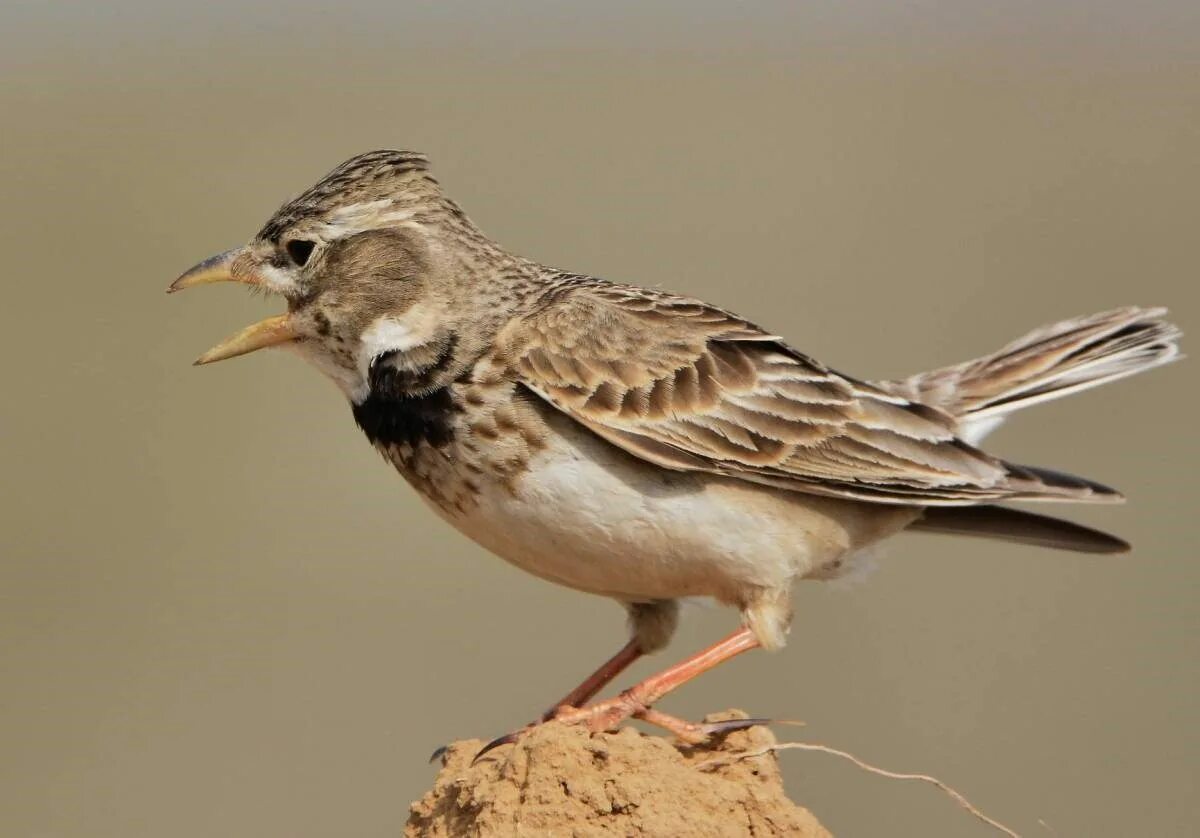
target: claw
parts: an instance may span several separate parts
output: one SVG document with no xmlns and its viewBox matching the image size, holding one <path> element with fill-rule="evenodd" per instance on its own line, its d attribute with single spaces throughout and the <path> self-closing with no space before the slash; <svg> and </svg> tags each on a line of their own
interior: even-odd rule
<svg viewBox="0 0 1200 838">
<path fill-rule="evenodd" d="M 449 750 L 449 746 L 443 745 L 433 751 L 428 760 L 429 765 L 433 763 L 447 754 Z"/>
<path fill-rule="evenodd" d="M 733 732 L 744 730 L 756 726 L 768 726 L 774 723 L 774 720 L 766 718 L 747 718 L 743 719 L 733 719 L 716 722 L 706 722 L 697 726 L 706 736 L 723 736 Z"/>
<path fill-rule="evenodd" d="M 695 724 L 686 722 L 648 708 L 634 712 L 629 715 L 665 728 L 691 744 L 701 744 L 709 738 L 724 736 L 730 733 L 758 726 L 765 726 L 778 723 L 783 724 L 804 724 L 788 720 L 775 720 L 764 718 L 731 719 L 722 721 Z M 502 746 L 515 743 L 520 737 L 538 725 L 534 724 L 501 736 L 489 742 L 478 751 L 472 760 L 471 765 L 475 765 L 487 754 L 493 750 Z M 447 748 L 443 747 L 434 752 L 431 762 L 445 752 Z M 567 724 L 584 722 L 583 718 L 568 720 Z M 582 715 L 583 710 L 575 712 Z"/>
<path fill-rule="evenodd" d="M 489 752 L 504 745 L 515 743 L 520 736 L 528 730 L 528 728 L 524 728 L 518 731 L 514 731 L 497 738 L 486 744 L 475 756 L 472 760 L 471 765 L 473 766 L 484 756 Z"/>
</svg>

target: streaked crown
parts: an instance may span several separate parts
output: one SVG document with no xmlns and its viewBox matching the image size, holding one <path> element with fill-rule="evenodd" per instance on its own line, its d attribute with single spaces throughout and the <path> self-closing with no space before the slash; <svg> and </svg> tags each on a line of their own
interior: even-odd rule
<svg viewBox="0 0 1200 838">
<path fill-rule="evenodd" d="M 349 206 L 385 201 L 397 202 L 440 195 L 438 184 L 429 172 L 429 162 L 426 156 L 416 152 L 384 149 L 363 153 L 344 162 L 311 187 L 281 207 L 267 222 L 256 238 L 276 243 L 285 231 L 303 221 L 324 218 L 330 213 Z"/>
</svg>

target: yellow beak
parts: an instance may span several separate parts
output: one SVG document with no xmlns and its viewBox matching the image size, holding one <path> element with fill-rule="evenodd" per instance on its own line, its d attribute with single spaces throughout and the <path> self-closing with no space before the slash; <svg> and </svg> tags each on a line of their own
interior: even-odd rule
<svg viewBox="0 0 1200 838">
<path fill-rule="evenodd" d="M 244 329 L 226 339 L 200 356 L 194 363 L 202 365 L 246 354 L 261 349 L 293 341 L 300 337 L 291 324 L 289 315 L 285 314 L 267 318 Z M 264 285 L 263 281 L 254 269 L 253 258 L 244 247 L 222 253 L 203 261 L 186 272 L 173 282 L 166 291 L 170 293 L 199 285 L 230 281 L 253 285 Z"/>
<path fill-rule="evenodd" d="M 194 362 L 195 365 L 202 365 L 246 354 L 260 349 L 293 341 L 298 337 L 291 324 L 289 315 L 285 314 L 267 318 L 243 329 L 207 351 Z"/>
<path fill-rule="evenodd" d="M 167 289 L 167 293 L 172 293 L 199 285 L 221 282 L 236 281 L 253 285 L 261 285 L 262 281 L 249 266 L 250 258 L 245 248 L 236 248 L 206 259 L 187 271 L 175 280 Z"/>
</svg>

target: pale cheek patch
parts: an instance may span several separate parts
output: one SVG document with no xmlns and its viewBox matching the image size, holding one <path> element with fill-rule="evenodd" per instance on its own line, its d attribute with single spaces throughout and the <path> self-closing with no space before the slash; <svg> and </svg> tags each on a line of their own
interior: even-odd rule
<svg viewBox="0 0 1200 838">
<path fill-rule="evenodd" d="M 393 352 L 408 352 L 426 343 L 433 338 L 434 332 L 432 318 L 425 315 L 420 306 L 416 306 L 401 316 L 383 316 L 372 322 L 362 335 L 358 363 L 360 373 L 366 380 L 372 362 L 380 356 Z"/>
<path fill-rule="evenodd" d="M 260 266 L 257 272 L 266 288 L 274 292 L 286 295 L 298 292 L 299 288 L 295 276 L 291 273 L 269 264 Z"/>
</svg>

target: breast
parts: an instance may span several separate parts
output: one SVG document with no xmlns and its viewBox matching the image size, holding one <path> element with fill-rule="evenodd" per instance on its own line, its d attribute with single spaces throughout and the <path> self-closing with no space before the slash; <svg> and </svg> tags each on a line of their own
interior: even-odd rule
<svg viewBox="0 0 1200 838">
<path fill-rule="evenodd" d="M 918 514 L 915 510 L 811 496 L 764 487 L 725 477 L 667 470 L 635 459 L 548 407 L 537 412 L 544 425 L 543 444 L 532 453 L 520 474 L 505 481 L 479 480 L 473 503 L 461 510 L 434 503 L 438 513 L 479 544 L 526 571 L 565 586 L 627 600 L 709 596 L 731 603 L 744 602 L 748 591 L 786 589 L 794 578 L 820 574 L 850 553 L 908 525 Z"/>
</svg>

